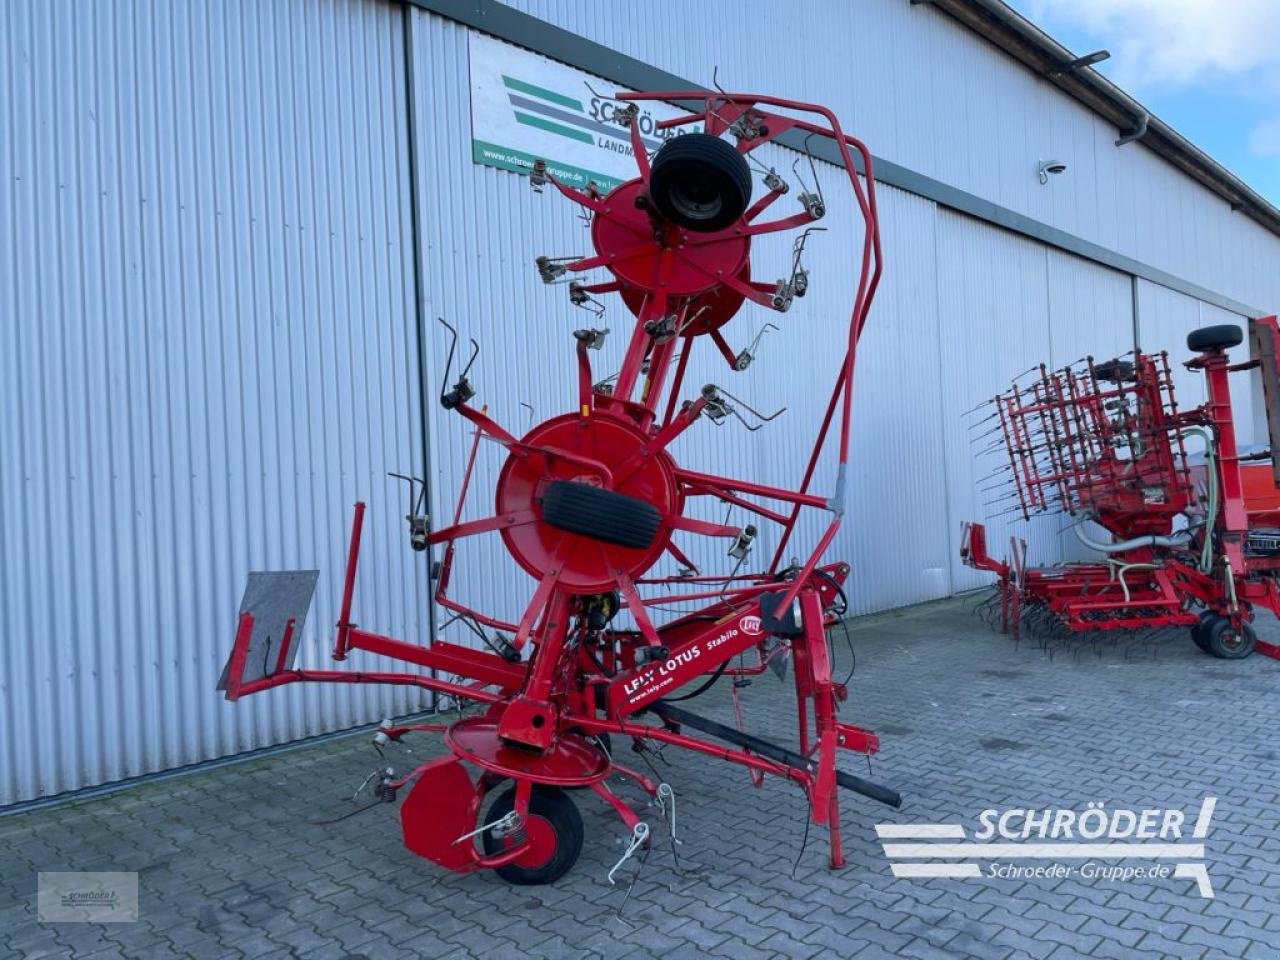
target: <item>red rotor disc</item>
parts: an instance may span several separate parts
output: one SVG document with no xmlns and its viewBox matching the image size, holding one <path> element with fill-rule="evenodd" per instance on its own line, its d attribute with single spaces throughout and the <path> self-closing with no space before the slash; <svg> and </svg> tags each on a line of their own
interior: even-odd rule
<svg viewBox="0 0 1280 960">
<path fill-rule="evenodd" d="M 695 336 L 709 333 L 722 327 L 740 310 L 746 298 L 744 294 L 726 285 L 721 284 L 694 297 L 685 311 L 686 325 L 683 331 L 684 336 Z M 629 310 L 638 317 L 643 307 L 647 292 L 638 288 L 624 285 L 619 292 L 622 299 Z M 748 259 L 736 276 L 744 285 L 750 281 L 750 263 Z"/>
<path fill-rule="evenodd" d="M 611 764 L 603 751 L 575 733 L 561 733 L 549 749 L 540 751 L 509 744 L 499 736 L 497 723 L 483 717 L 469 717 L 454 723 L 445 733 L 445 742 L 457 757 L 505 777 L 526 779 L 534 782 L 564 787 L 581 786 L 600 780 L 608 774 Z"/>
<path fill-rule="evenodd" d="M 560 566 L 559 588 L 578 594 L 600 593 L 616 586 L 614 570 L 635 578 L 647 571 L 661 556 L 670 537 L 670 529 L 662 523 L 649 546 L 642 548 L 625 547 L 563 530 L 548 523 L 542 517 L 541 498 L 548 483 L 559 479 L 601 486 L 652 505 L 663 516 L 680 514 L 684 502 L 674 475 L 674 463 L 665 450 L 637 460 L 635 456 L 649 438 L 638 426 L 598 411 L 589 417 L 569 413 L 535 426 L 521 441 L 525 447 L 557 450 L 596 461 L 612 471 L 635 459 L 636 463 L 612 487 L 587 465 L 555 455 L 526 450 L 513 451 L 502 468 L 497 485 L 496 512 L 506 514 L 531 510 L 537 518 L 534 522 L 502 529 L 501 534 L 510 554 L 530 575 L 539 580 L 554 566 Z"/>
<path fill-rule="evenodd" d="M 637 178 L 615 188 L 604 200 L 604 210 L 592 219 L 592 238 L 596 251 L 606 258 L 606 266 L 620 281 L 645 293 L 659 289 L 659 261 L 666 248 L 655 238 L 654 227 L 646 210 L 636 207 L 636 199 L 646 191 L 643 181 Z M 740 219 L 737 224 L 716 234 L 696 233 L 673 227 L 675 260 L 662 290 L 670 297 L 692 296 L 721 283 L 725 277 L 737 277 L 746 263 L 750 245 L 744 221 Z M 636 256 L 622 258 L 623 254 L 640 244 L 648 244 L 650 249 Z"/>
</svg>

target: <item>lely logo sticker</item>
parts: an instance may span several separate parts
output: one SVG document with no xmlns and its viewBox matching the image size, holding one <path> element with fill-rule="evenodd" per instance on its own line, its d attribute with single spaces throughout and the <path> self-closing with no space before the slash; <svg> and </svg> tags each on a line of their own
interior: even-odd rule
<svg viewBox="0 0 1280 960">
<path fill-rule="evenodd" d="M 739 626 L 743 633 L 753 636 L 760 634 L 762 629 L 762 621 L 759 616 L 751 615 L 743 617 L 739 622 Z"/>
<path fill-rule="evenodd" d="M 1184 878 L 1194 880 L 1200 897 L 1214 899 L 1214 892 L 1205 861 L 1205 841 L 1217 798 L 1206 796 L 1193 820 L 1179 808 L 1109 808 L 1103 803 L 1090 803 L 1082 811 L 1069 808 L 1026 809 L 1014 808 L 983 810 L 978 817 L 978 827 L 971 840 L 961 823 L 878 824 L 875 828 L 895 877 L 925 878 L 1054 880 L 1069 877 L 1117 883 Z"/>
</svg>

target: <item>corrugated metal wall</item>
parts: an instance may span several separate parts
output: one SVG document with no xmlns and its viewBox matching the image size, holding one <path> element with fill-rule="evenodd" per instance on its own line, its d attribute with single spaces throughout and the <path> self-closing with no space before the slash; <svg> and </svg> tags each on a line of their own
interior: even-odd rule
<svg viewBox="0 0 1280 960">
<path fill-rule="evenodd" d="M 406 153 L 405 65 L 398 7 L 365 1 L 266 3 L 139 3 L 6 3 L 0 16 L 0 312 L 5 333 L 0 355 L 0 536 L 5 670 L 0 676 L 0 804 L 252 749 L 417 707 L 420 695 L 365 687 L 293 688 L 229 705 L 213 689 L 231 641 L 245 573 L 251 569 L 317 567 L 324 570 L 298 658 L 306 666 L 326 663 L 351 502 L 394 493 L 383 472 L 418 466 Z M 423 637 L 425 614 L 415 599 L 396 512 L 371 516 L 356 610 L 392 633 Z"/>
<path fill-rule="evenodd" d="M 525 178 L 471 163 L 469 147 L 467 29 L 437 16 L 417 12 L 414 21 L 420 163 L 441 186 L 422 191 L 423 222 L 451 225 L 448 234 L 429 233 L 425 246 L 425 281 L 430 312 L 448 318 L 483 346 L 471 378 L 492 415 L 517 434 L 542 419 L 573 409 L 576 387 L 572 332 L 577 327 L 608 325 L 614 330 L 603 350 L 592 356 L 597 379 L 617 369 L 633 320 L 616 297 L 606 297 L 609 312 L 601 321 L 568 303 L 565 286 L 544 287 L 533 268 L 535 256 L 585 253 L 591 241 L 576 209 L 552 190 L 535 194 Z M 947 595 L 944 485 L 936 454 L 942 438 L 936 292 L 920 243 L 932 248 L 934 204 L 892 188 L 880 188 L 887 268 L 859 360 L 848 516 L 831 555 L 850 559 L 858 570 L 850 598 L 859 613 Z M 788 408 L 782 419 L 753 434 L 732 422 L 718 429 L 704 420 L 672 448 L 683 466 L 792 486 L 799 482 L 836 373 L 852 295 L 856 248 L 851 189 L 829 168 L 822 175 L 831 215 L 808 247 L 811 292 L 783 317 L 748 305 L 725 331 L 735 349 L 747 346 L 767 321 L 783 328 L 763 335 L 757 359 L 746 373 L 731 372 L 711 343 L 698 342 L 685 380 L 691 395 L 702 383 L 718 383 L 763 413 Z M 509 618 L 518 618 L 536 584 L 509 559 L 496 533 L 460 545 L 454 581 L 459 599 L 489 602 Z M 449 516 L 473 432 L 462 418 L 433 406 L 431 421 L 434 510 L 441 523 Z M 492 491 L 502 459 L 499 448 L 483 443 L 466 518 L 492 513 Z M 793 235 L 757 241 L 751 258 L 759 276 L 785 275 Z M 681 545 L 710 571 L 726 569 L 722 543 L 682 536 Z M 825 512 L 808 510 L 793 542 L 796 554 L 810 549 L 829 521 Z M 832 492 L 835 458 L 818 469 L 816 490 Z M 771 526 L 762 524 L 757 556 L 768 556 L 777 544 Z M 441 359 L 447 349 L 448 333 L 436 325 L 430 353 Z M 707 518 L 725 522 L 724 509 L 699 500 Z M 427 371 L 437 393 L 443 371 Z M 466 640 L 465 628 L 457 626 L 452 639 Z"/>
<path fill-rule="evenodd" d="M 1137 280 L 1137 339 L 1142 348 L 1149 351 L 1168 350 L 1178 406 L 1183 410 L 1203 403 L 1207 400 L 1203 373 L 1185 369 L 1182 362 L 1190 357 L 1186 344 L 1187 335 L 1197 328 L 1219 324 L 1236 324 L 1247 331 L 1247 318 L 1144 280 Z M 1266 441 L 1265 414 L 1261 402 L 1261 382 L 1256 371 L 1235 373 L 1231 377 L 1232 403 L 1239 444 L 1244 445 Z M 1248 348 L 1247 341 L 1233 352 L 1242 359 Z"/>
<path fill-rule="evenodd" d="M 1260 306 L 1280 303 L 1280 239 L 1137 143 L 1117 148 L 1115 128 L 929 4 L 895 0 L 773 2 L 769 0 L 701 0 L 693 24 L 688 0 L 656 0 L 629 4 L 599 3 L 594 0 L 511 0 L 511 5 L 606 46 L 709 87 L 716 67 L 721 84 L 803 97 L 829 106 L 884 158 L 1243 302 Z M 1069 171 L 1041 187 L 1034 172 L 1039 159 L 1064 160 Z M 823 65 L 798 74 L 795 64 Z"/>
<path fill-rule="evenodd" d="M 466 28 L 418 10 L 410 16 L 421 239 L 415 263 L 411 232 L 406 41 L 400 7 L 374 0 L 5 5 L 0 42 L 0 303 L 8 348 L 0 351 L 0 530 L 8 671 L 0 680 L 0 803 L 126 777 L 415 709 L 420 695 L 340 687 L 276 691 L 229 707 L 213 693 L 247 570 L 318 566 L 322 573 L 300 661 L 325 664 L 352 500 L 370 501 L 355 619 L 392 635 L 425 638 L 425 559 L 404 549 L 402 492 L 385 470 L 421 471 L 413 277 L 421 269 L 425 317 L 442 316 L 483 345 L 472 378 L 492 414 L 516 433 L 572 406 L 572 329 L 599 323 L 537 280 L 532 257 L 583 252 L 590 242 L 572 207 L 552 191 L 535 195 L 522 177 L 471 164 Z M 879 154 L 1203 283 L 1237 299 L 1280 300 L 1280 279 L 1256 274 L 1277 239 L 1202 206 L 1211 201 L 1143 150 L 1110 148 L 1113 132 L 933 12 L 890 0 L 855 5 L 707 7 L 698 18 L 716 24 L 721 77 L 829 103 Z M 879 190 L 887 269 L 859 355 L 849 516 L 830 555 L 853 562 L 852 603 L 858 613 L 934 598 L 984 582 L 957 562 L 959 521 L 985 516 L 964 411 L 1031 364 L 1125 351 L 1134 334 L 1132 280 L 884 186 Z M 761 433 L 704 424 L 679 441 L 683 464 L 793 485 L 822 410 L 848 308 L 852 225 L 833 215 L 808 249 L 813 291 L 782 319 L 748 307 L 726 332 L 737 348 L 773 320 L 752 369 L 736 376 L 700 344 L 686 383 L 717 382 L 761 410 L 789 409 Z M 665 26 L 687 20 L 687 5 L 598 6 L 565 2 L 526 5 L 545 18 L 677 73 L 709 81 L 704 34 Z M 534 587 L 492 536 L 467 542 L 455 565 L 455 595 L 508 616 L 521 611 Z M 463 421 L 429 405 L 432 516 L 446 523 L 471 437 Z M 1138 285 L 1140 342 L 1168 346 L 1221 311 L 1144 282 Z M 1013 530 L 1027 533 L 1039 560 L 1073 552 L 1054 522 L 992 529 L 993 549 Z M 489 514 L 501 450 L 483 443 L 467 517 Z M 615 331 L 595 362 L 599 377 L 617 369 L 630 317 L 615 303 L 605 321 Z M 438 391 L 447 339 L 432 321 L 423 376 Z M 1038 186 L 1033 161 L 1047 153 L 1068 160 L 1073 175 Z M 761 274 L 780 273 L 789 237 L 755 247 Z M 847 207 L 847 189 L 827 170 L 823 182 L 831 210 Z M 815 511 L 799 531 L 797 553 L 826 525 Z M 759 57 L 753 44 L 763 29 L 780 45 L 777 58 Z M 841 63 L 796 82 L 792 62 Z M 717 544 L 687 538 L 696 560 L 717 560 Z M 834 469 L 824 463 L 815 487 L 830 490 Z"/>
</svg>

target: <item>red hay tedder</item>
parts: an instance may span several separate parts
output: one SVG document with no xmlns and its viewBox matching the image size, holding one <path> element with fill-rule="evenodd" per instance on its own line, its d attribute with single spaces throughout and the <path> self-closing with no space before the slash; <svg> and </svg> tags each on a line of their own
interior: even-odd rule
<svg viewBox="0 0 1280 960">
<path fill-rule="evenodd" d="M 1008 459 L 998 472 L 1014 512 L 1029 520 L 1032 514 L 1059 511 L 1076 518 L 1075 534 L 1103 559 L 1044 567 L 1027 567 L 1025 539 L 1010 538 L 1010 555 L 1004 563 L 988 555 L 984 525 L 966 524 L 960 553 L 969 566 L 996 573 L 1000 626 L 1017 634 L 1024 621 L 1072 632 L 1189 627 L 1196 645 L 1217 658 L 1243 658 L 1255 650 L 1280 658 L 1280 647 L 1257 640 L 1252 624 L 1256 605 L 1280 614 L 1280 456 L 1280 389 L 1280 335 L 1273 315 L 1252 321 L 1254 359 L 1232 365 L 1226 352 L 1243 341 L 1243 331 L 1233 324 L 1202 328 L 1188 335 L 1187 347 L 1198 355 L 1184 365 L 1204 374 L 1208 401 L 1192 409 L 1178 410 L 1167 354 L 1134 353 L 1096 364 L 1092 357 L 1059 371 L 1040 366 L 1022 386 L 1018 383 L 981 407 Z M 1229 374 L 1261 368 L 1272 450 L 1242 455 L 1238 450 L 1230 397 Z M 1111 534 L 1110 542 L 1097 542 L 1082 526 L 1091 520 Z M 1198 440 L 1203 447 L 1201 463 L 1188 456 L 1186 440 Z"/>
<path fill-rule="evenodd" d="M 449 753 L 400 775 L 385 770 L 374 786 L 384 800 L 409 787 L 400 810 L 405 846 L 450 871 L 492 868 L 513 883 L 551 883 L 573 865 L 582 847 L 582 820 L 566 788 L 587 788 L 617 813 L 629 831 L 623 861 L 651 844 L 650 826 L 606 782 L 612 772 L 625 774 L 656 800 L 674 837 L 674 791 L 616 762 L 609 744 L 629 739 L 639 754 L 669 744 L 746 767 L 755 781 L 767 773 L 794 782 L 806 792 L 812 822 L 829 827 L 831 866 L 842 865 L 837 787 L 898 806 L 896 792 L 837 770 L 837 751 L 876 752 L 876 735 L 837 718 L 847 690 L 834 680 L 826 630 L 845 612 L 846 563 L 820 564 L 843 517 L 856 348 L 881 271 L 871 156 L 825 108 L 766 96 L 680 91 L 620 94 L 619 123 L 628 128 L 639 175 L 606 194 L 559 183 L 540 161 L 530 172 L 535 190 L 550 183 L 590 219 L 594 255 L 578 259 L 537 258 L 538 271 L 549 284 L 600 267 L 608 271 L 607 282 L 569 282 L 569 300 L 580 305 L 616 292 L 635 319 L 617 381 L 593 384 L 590 354 L 607 331 L 576 331 L 577 395 L 573 408 L 516 437 L 472 404 L 469 364 L 441 396 L 442 405 L 470 423 L 475 433 L 452 522 L 433 530 L 417 505 L 407 518 L 414 549 L 442 548 L 433 601 L 476 630 L 488 651 L 434 639 L 427 647 L 379 635 L 350 622 L 365 504 L 356 504 L 333 658 L 341 662 L 357 649 L 399 659 L 435 675 L 294 669 L 298 627 L 309 603 L 316 572 L 252 573 L 222 688 L 229 700 L 294 682 L 410 684 L 480 705 L 481 711 L 448 724 L 383 725 L 374 742 L 396 741 L 410 731 L 441 731 Z M 684 469 L 670 452 L 672 440 L 703 423 L 719 423 L 746 405 L 712 383 L 685 397 L 683 379 L 696 340 L 710 341 L 736 373 L 750 364 L 749 351 L 733 352 L 723 331 L 747 300 L 779 313 L 807 291 L 800 235 L 787 278 L 767 283 L 753 278 L 751 240 L 766 233 L 807 228 L 827 213 L 820 192 L 799 193 L 799 211 L 768 221 L 762 216 L 789 188 L 771 168 L 762 179 L 767 191 L 752 203 L 751 152 L 784 136 L 830 140 L 848 179 L 863 228 L 850 273 L 857 280 L 841 365 L 805 471 L 794 490 Z M 718 680 L 779 667 L 785 656 L 793 663 L 798 709 L 797 750 L 782 746 L 676 706 Z M 448 595 L 455 545 L 466 538 L 497 531 L 514 561 L 532 578 L 532 595 L 517 623 L 468 607 Z M 684 506 L 694 497 L 709 497 L 748 512 L 781 530 L 770 563 L 742 573 L 757 531 L 688 517 Z M 505 451 L 491 517 L 463 520 L 463 506 L 481 439 L 496 441 Z M 701 105 L 658 126 L 679 131 L 650 158 L 640 135 L 638 104 L 648 100 Z M 677 531 L 724 540 L 732 570 L 717 575 L 697 570 L 671 539 Z M 830 521 L 809 556 L 784 566 L 780 558 L 805 508 L 826 512 Z M 838 471 L 827 493 L 811 492 L 816 468 L 834 428 L 838 431 Z M 689 568 L 677 577 L 647 576 L 664 555 Z M 706 604 L 660 622 L 663 604 Z M 624 609 L 631 625 L 613 625 Z"/>
</svg>

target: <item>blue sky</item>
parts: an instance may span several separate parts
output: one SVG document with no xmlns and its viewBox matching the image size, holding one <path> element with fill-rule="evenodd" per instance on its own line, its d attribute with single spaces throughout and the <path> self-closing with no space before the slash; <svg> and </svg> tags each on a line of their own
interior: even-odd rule
<svg viewBox="0 0 1280 960">
<path fill-rule="evenodd" d="M 1280 207 L 1280 0 L 1009 0 L 1012 6 L 1078 55 L 1102 48 L 1111 51 L 1111 59 L 1095 67 L 1274 204 Z"/>
</svg>

